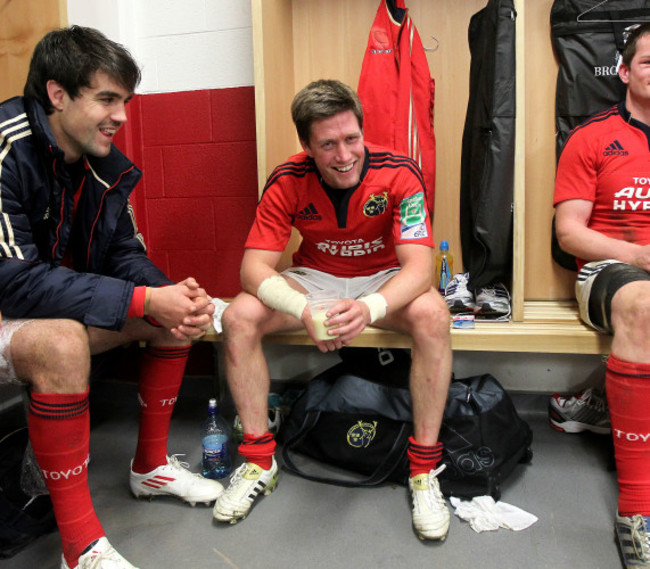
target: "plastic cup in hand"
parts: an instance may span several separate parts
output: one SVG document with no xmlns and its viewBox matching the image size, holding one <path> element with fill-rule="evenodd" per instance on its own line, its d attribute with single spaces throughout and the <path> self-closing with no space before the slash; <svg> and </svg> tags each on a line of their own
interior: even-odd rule
<svg viewBox="0 0 650 569">
<path fill-rule="evenodd" d="M 324 321 L 328 319 L 327 312 L 339 301 L 339 295 L 337 291 L 322 290 L 322 291 L 313 292 L 306 295 L 307 300 L 310 308 L 312 319 L 314 325 L 316 338 L 320 340 L 329 340 L 336 337 L 328 334 L 328 327 L 325 326 Z"/>
</svg>

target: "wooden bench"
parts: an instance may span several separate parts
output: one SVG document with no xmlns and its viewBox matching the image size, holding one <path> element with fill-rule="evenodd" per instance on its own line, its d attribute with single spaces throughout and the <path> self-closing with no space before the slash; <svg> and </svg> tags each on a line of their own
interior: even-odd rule
<svg viewBox="0 0 650 569">
<path fill-rule="evenodd" d="M 478 320 L 473 329 L 460 329 L 451 327 L 452 350 L 471 351 L 545 353 L 584 354 L 609 354 L 611 343 L 611 336 L 596 331 L 583 324 L 579 318 L 576 302 L 572 301 L 525 301 L 523 321 L 493 322 Z M 412 348 L 411 337 L 400 333 L 369 327 L 354 340 L 353 347 Z M 264 339 L 264 343 L 302 346 L 314 344 L 303 329 L 299 331 L 269 334 Z M 203 341 L 221 342 L 221 335 L 213 331 L 203 336 Z"/>
</svg>

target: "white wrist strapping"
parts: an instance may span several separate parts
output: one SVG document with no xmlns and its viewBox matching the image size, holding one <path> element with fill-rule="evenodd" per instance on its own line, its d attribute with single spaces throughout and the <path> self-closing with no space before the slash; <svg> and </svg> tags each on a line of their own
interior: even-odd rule
<svg viewBox="0 0 650 569">
<path fill-rule="evenodd" d="M 387 311 L 387 302 L 383 295 L 377 292 L 358 299 L 359 301 L 363 302 L 368 306 L 370 313 L 370 324 L 384 317 Z"/>
<path fill-rule="evenodd" d="M 265 279 L 260 285 L 257 292 L 257 297 L 267 306 L 291 315 L 300 320 L 307 303 L 305 295 L 292 288 L 282 276 L 278 275 L 274 275 Z"/>
</svg>

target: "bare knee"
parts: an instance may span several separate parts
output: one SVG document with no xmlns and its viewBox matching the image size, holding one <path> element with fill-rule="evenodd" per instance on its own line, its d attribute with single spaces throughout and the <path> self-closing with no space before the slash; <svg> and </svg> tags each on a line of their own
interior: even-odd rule
<svg viewBox="0 0 650 569">
<path fill-rule="evenodd" d="M 17 331 L 11 342 L 11 356 L 18 377 L 30 384 L 35 391 L 46 393 L 78 393 L 87 389 L 90 366 L 90 357 L 88 336 L 85 327 L 78 322 L 70 320 L 50 320 L 44 319 L 30 322 Z"/>
<path fill-rule="evenodd" d="M 262 334 L 263 324 L 267 319 L 268 309 L 256 298 L 249 295 L 240 295 L 224 311 L 221 321 L 226 345 L 235 341 L 252 341 L 261 340 Z"/>
<path fill-rule="evenodd" d="M 616 333 L 634 337 L 648 338 L 650 334 L 650 287 L 638 285 L 646 283 L 632 283 L 618 291 L 614 296 L 611 306 L 611 323 Z"/>
<path fill-rule="evenodd" d="M 450 337 L 449 330 L 449 312 L 447 307 L 441 297 L 436 293 L 427 293 L 419 297 L 406 307 L 404 313 L 404 318 L 407 323 L 410 334 L 416 342 L 423 341 L 448 342 Z"/>
</svg>

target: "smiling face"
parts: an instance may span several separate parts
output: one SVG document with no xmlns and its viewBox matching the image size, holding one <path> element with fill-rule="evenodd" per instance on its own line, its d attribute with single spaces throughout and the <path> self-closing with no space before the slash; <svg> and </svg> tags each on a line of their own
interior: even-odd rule
<svg viewBox="0 0 650 569">
<path fill-rule="evenodd" d="M 301 141 L 301 145 L 307 154 L 313 158 L 319 171 L 327 185 L 335 189 L 348 189 L 359 183 L 365 158 L 365 151 L 362 132 L 355 114 L 351 111 L 345 111 L 330 117 L 314 121 L 311 126 L 309 142 Z"/>
<path fill-rule="evenodd" d="M 635 54 L 631 61 L 629 66 L 623 63 L 620 68 L 619 73 L 620 78 L 627 86 L 627 92 L 626 105 L 634 117 L 642 120 L 642 115 L 638 114 L 643 108 L 647 114 L 650 107 L 650 35 L 647 34 L 640 37 L 637 41 Z"/>
<path fill-rule="evenodd" d="M 47 117 L 58 145 L 64 151 L 66 163 L 76 162 L 83 154 L 99 157 L 107 156 L 110 151 L 114 136 L 127 120 L 125 106 L 133 95 L 103 72 L 96 72 L 88 88 L 81 88 L 79 96 L 73 99 L 68 94 L 56 81 L 50 80 L 47 85 L 48 93 L 55 111 Z"/>
</svg>

